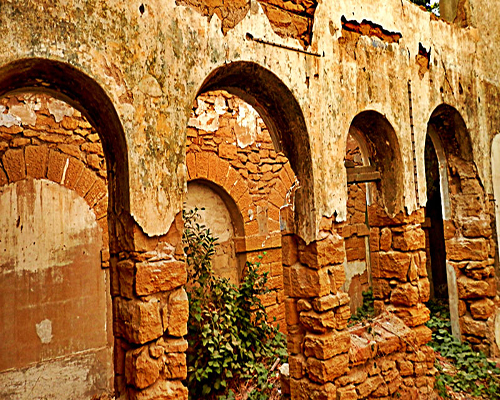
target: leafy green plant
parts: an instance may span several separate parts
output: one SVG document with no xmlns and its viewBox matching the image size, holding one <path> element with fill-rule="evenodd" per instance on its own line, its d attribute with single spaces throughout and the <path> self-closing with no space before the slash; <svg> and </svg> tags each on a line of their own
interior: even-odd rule
<svg viewBox="0 0 500 400">
<path fill-rule="evenodd" d="M 198 224 L 198 209 L 184 212 L 185 229 L 183 238 L 189 271 L 188 278 L 188 294 L 190 302 L 190 315 L 188 323 L 188 375 L 187 382 L 191 399 L 234 399 L 241 386 L 250 387 L 247 399 L 252 400 L 264 400 L 269 398 L 273 385 L 270 375 L 271 366 L 277 358 L 286 359 L 286 338 L 274 327 L 267 322 L 267 313 L 258 296 L 267 292 L 267 274 L 259 273 L 259 264 L 247 263 L 242 281 L 238 288 L 226 279 L 215 276 L 212 270 L 211 259 L 215 253 L 216 239 L 205 226 Z"/>
<path fill-rule="evenodd" d="M 448 390 L 450 389 L 455 392 L 465 392 L 471 395 L 491 399 L 500 399 L 500 369 L 496 368 L 496 364 L 488 360 L 482 352 L 477 352 L 472 349 L 469 343 L 461 343 L 451 335 L 451 328 L 450 317 L 448 309 L 440 303 L 431 301 L 427 304 L 432 313 L 427 325 L 433 331 L 432 340 L 429 344 L 437 353 L 436 367 L 439 372 L 436 377 L 436 387 L 442 397 L 449 397 Z"/>
<path fill-rule="evenodd" d="M 358 322 L 364 321 L 370 319 L 374 317 L 374 300 L 372 288 L 369 288 L 366 292 L 364 291 L 362 292 L 363 298 L 363 303 L 361 307 L 358 307 L 356 313 L 350 316 L 349 325 L 351 326 Z"/>
</svg>

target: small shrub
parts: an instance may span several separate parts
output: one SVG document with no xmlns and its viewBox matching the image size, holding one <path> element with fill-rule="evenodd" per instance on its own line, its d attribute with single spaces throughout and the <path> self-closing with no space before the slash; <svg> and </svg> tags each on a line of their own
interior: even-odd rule
<svg viewBox="0 0 500 400">
<path fill-rule="evenodd" d="M 483 353 L 474 351 L 468 342 L 461 343 L 451 335 L 450 313 L 447 307 L 435 301 L 431 301 L 427 305 L 431 312 L 431 317 L 427 324 L 432 331 L 432 341 L 428 344 L 439 354 L 436 366 L 439 372 L 436 377 L 436 387 L 442 397 L 449 398 L 449 390 L 455 392 L 465 392 L 471 395 L 489 399 L 500 399 L 500 371 L 494 362 L 489 361 Z"/>
<path fill-rule="evenodd" d="M 191 399 L 234 399 L 241 387 L 249 388 L 247 398 L 253 400 L 264 400 L 268 398 L 273 388 L 269 375 L 271 366 L 277 358 L 286 359 L 286 343 L 284 335 L 268 323 L 266 311 L 258 296 L 266 292 L 267 274 L 259 274 L 259 264 L 247 263 L 243 278 L 239 288 L 232 284 L 226 279 L 214 276 L 211 265 L 211 259 L 215 252 L 216 240 L 206 227 L 197 223 L 198 216 L 197 209 L 184 212 L 185 229 L 183 238 L 189 271 L 188 280 L 190 307 L 190 315 L 188 323 L 188 374 L 187 383 Z"/>
<path fill-rule="evenodd" d="M 370 287 L 366 292 L 364 291 L 362 292 L 363 298 L 363 303 L 361 307 L 358 307 L 356 313 L 351 316 L 349 322 L 349 326 L 351 326 L 358 322 L 360 322 L 374 318 L 374 301 L 373 292 Z"/>
</svg>

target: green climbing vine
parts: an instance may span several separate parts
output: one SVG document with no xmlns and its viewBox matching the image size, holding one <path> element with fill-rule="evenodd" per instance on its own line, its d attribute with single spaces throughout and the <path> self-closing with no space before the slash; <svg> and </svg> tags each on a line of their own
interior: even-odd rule
<svg viewBox="0 0 500 400">
<path fill-rule="evenodd" d="M 267 400 L 273 391 L 276 379 L 271 379 L 272 366 L 278 358 L 283 362 L 286 358 L 286 339 L 277 329 L 268 323 L 268 317 L 259 296 L 267 292 L 267 274 L 259 272 L 259 264 L 247 263 L 241 284 L 237 287 L 224 278 L 217 277 L 212 271 L 211 260 L 214 254 L 217 240 L 205 226 L 198 223 L 199 218 L 198 209 L 184 212 L 185 228 L 183 238 L 185 252 L 189 268 L 188 281 L 188 293 L 190 304 L 190 315 L 188 323 L 188 338 L 189 346 L 187 358 L 188 368 L 187 381 L 190 399 L 235 399 L 238 392 L 244 386 L 250 400 Z"/>
</svg>

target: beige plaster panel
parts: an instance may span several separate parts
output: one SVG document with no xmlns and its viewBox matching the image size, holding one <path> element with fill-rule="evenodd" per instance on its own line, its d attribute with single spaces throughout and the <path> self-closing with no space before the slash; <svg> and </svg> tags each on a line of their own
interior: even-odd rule
<svg viewBox="0 0 500 400">
<path fill-rule="evenodd" d="M 229 211 L 226 205 L 220 196 L 211 188 L 201 183 L 191 181 L 188 185 L 188 190 L 186 198 L 185 209 L 190 210 L 198 207 L 200 217 L 198 223 L 205 225 L 212 233 L 213 237 L 218 238 L 215 255 L 212 259 L 212 266 L 215 274 L 221 277 L 228 278 L 233 284 L 238 284 L 240 279 L 240 273 L 234 247 L 234 231 L 232 219 Z"/>
<path fill-rule="evenodd" d="M 0 49 L 0 66 L 19 58 L 37 56 L 67 61 L 88 74 L 104 87 L 114 104 L 124 127 L 129 153 L 130 212 L 149 236 L 167 232 L 175 214 L 181 209 L 185 181 L 184 152 L 184 135 L 193 101 L 204 80 L 215 68 L 232 61 L 252 61 L 272 71 L 292 92 L 302 109 L 309 134 L 314 182 L 314 199 L 307 199 L 317 216 L 302 226 L 303 236 L 312 239 L 317 219 L 335 214 L 339 220 L 345 219 L 345 172 L 343 166 L 343 151 L 350 122 L 359 111 L 370 109 L 383 113 L 394 127 L 399 138 L 404 166 L 405 207 L 410 212 L 417 208 L 415 197 L 408 104 L 408 80 L 412 80 L 412 91 L 420 191 L 422 198 L 425 192 L 423 153 L 426 124 L 433 109 L 444 101 L 457 108 L 471 131 L 474 153 L 482 180 L 490 188 L 487 154 L 484 148 L 489 132 L 480 126 L 479 114 L 486 120 L 492 113 L 485 101 L 478 103 L 476 94 L 484 90 L 486 77 L 476 74 L 477 32 L 472 29 L 462 29 L 442 21 L 432 21 L 429 15 L 405 0 L 390 0 L 381 5 L 364 1 L 321 2 L 316 11 L 311 50 L 325 56 L 316 57 L 245 40 L 246 33 L 279 44 L 299 48 L 297 40 L 281 38 L 275 34 L 259 5 L 254 2 L 244 19 L 224 36 L 221 32 L 221 24 L 216 16 L 209 20 L 191 9 L 176 5 L 174 0 L 158 0 L 145 3 L 143 13 L 139 12 L 140 1 L 124 2 L 115 0 L 87 1 L 28 1 L 3 3 L 0 18 L 0 34 L 8 45 Z M 401 43 L 389 45 L 377 39 L 364 37 L 359 40 L 354 53 L 350 53 L 339 44 L 341 16 L 358 21 L 366 19 L 402 35 Z M 431 69 L 420 79 L 415 61 L 419 42 L 431 50 Z M 496 85 L 488 91 L 498 93 Z"/>
</svg>

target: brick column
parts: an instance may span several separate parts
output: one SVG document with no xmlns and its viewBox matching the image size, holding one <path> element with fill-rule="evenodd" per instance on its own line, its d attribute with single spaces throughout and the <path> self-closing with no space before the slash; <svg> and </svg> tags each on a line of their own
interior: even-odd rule
<svg viewBox="0 0 500 400">
<path fill-rule="evenodd" d="M 385 212 L 379 205 L 375 204 L 369 207 L 370 241 L 374 298 L 375 298 L 375 309 L 379 313 L 385 310 L 390 311 L 403 320 L 406 325 L 421 333 L 425 333 L 425 338 L 430 341 L 429 332 L 424 325 L 429 319 L 430 313 L 424 303 L 429 300 L 430 288 L 426 267 L 425 234 L 421 226 L 425 219 L 424 209 L 420 209 L 409 216 L 402 212 L 391 218 Z"/>
<path fill-rule="evenodd" d="M 118 395 L 125 395 L 130 399 L 149 399 L 158 398 L 175 400 L 188 398 L 187 388 L 181 382 L 187 375 L 186 358 L 187 342 L 184 338 L 187 332 L 187 323 L 189 312 L 188 299 L 183 286 L 186 282 L 187 274 L 181 241 L 183 228 L 182 215 L 178 214 L 168 233 L 161 237 L 148 238 L 128 214 L 122 212 L 114 221 L 112 227 L 111 283 L 113 302 L 113 315 L 115 343 L 114 359 L 115 363 L 115 388 Z"/>
<path fill-rule="evenodd" d="M 293 225 L 293 210 L 289 207 L 282 209 L 282 228 L 284 227 L 282 242 L 284 280 L 286 300 L 286 317 L 287 323 L 291 397 L 298 400 L 315 398 L 328 399 L 336 399 L 336 387 L 333 381 L 347 371 L 349 360 L 350 335 L 346 328 L 350 313 L 348 295 L 339 290 L 345 279 L 344 266 L 345 252 L 343 238 L 334 231 L 331 220 L 325 220 L 322 224 L 321 239 L 308 244 L 292 232 L 285 229 Z"/>
</svg>

